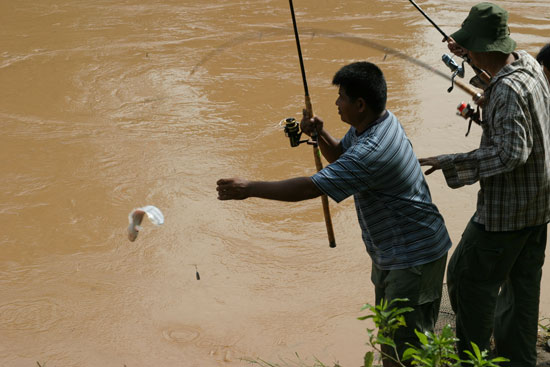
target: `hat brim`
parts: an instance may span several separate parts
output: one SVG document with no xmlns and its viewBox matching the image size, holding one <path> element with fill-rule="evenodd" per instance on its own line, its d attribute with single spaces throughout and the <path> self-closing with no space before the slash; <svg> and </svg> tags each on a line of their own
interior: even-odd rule
<svg viewBox="0 0 550 367">
<path fill-rule="evenodd" d="M 480 37 L 472 36 L 471 33 L 462 28 L 449 36 L 454 39 L 457 44 L 470 51 L 479 52 L 486 52 L 497 51 L 508 54 L 514 51 L 516 47 L 516 42 L 511 37 L 507 36 L 496 40 Z"/>
</svg>

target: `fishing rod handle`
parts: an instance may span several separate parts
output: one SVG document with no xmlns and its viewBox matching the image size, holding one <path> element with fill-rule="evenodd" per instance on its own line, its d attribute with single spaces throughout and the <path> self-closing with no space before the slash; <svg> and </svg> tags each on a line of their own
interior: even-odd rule
<svg viewBox="0 0 550 367">
<path fill-rule="evenodd" d="M 323 194 L 321 197 L 324 217 L 326 226 L 329 245 L 332 249 L 336 247 L 334 232 L 331 218 L 329 204 L 327 195 Z M 312 134 L 312 139 L 316 142 L 313 146 L 313 150 L 315 163 L 317 171 L 323 170 L 323 165 L 321 159 L 321 153 L 318 144 L 318 137 L 317 133 Z M 305 95 L 305 107 L 307 113 L 310 118 L 313 117 L 313 111 L 311 101 L 309 95 Z"/>
<path fill-rule="evenodd" d="M 483 70 L 478 68 L 474 68 L 474 70 L 479 77 L 487 84 L 489 84 L 491 80 L 491 78 L 488 73 Z"/>
<path fill-rule="evenodd" d="M 323 194 L 321 197 L 324 217 L 327 231 L 327 234 L 329 242 L 329 246 L 332 248 L 336 247 L 334 232 L 331 218 L 329 204 L 327 194 Z M 315 161 L 317 171 L 323 170 L 323 165 L 321 161 L 321 153 L 319 148 L 317 144 L 313 146 L 313 150 Z"/>
<path fill-rule="evenodd" d="M 321 199 L 322 201 L 324 216 L 326 226 L 327 230 L 327 234 L 329 242 L 329 247 L 334 248 L 336 247 L 335 237 L 334 234 L 332 222 L 330 212 L 329 206 L 328 199 L 327 195 L 322 195 Z"/>
<path fill-rule="evenodd" d="M 482 95 L 479 91 L 462 82 L 459 80 L 455 80 L 455 85 L 467 93 L 471 95 L 474 101 L 475 102 L 476 102 L 481 99 Z"/>
</svg>

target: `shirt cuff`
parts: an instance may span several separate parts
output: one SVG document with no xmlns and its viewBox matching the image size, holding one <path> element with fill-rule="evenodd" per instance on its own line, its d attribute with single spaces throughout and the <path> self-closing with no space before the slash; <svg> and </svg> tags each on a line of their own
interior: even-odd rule
<svg viewBox="0 0 550 367">
<path fill-rule="evenodd" d="M 459 179 L 455 164 L 454 163 L 454 155 L 449 154 L 447 155 L 441 155 L 437 157 L 439 163 L 443 173 L 448 186 L 452 188 L 457 188 L 463 186 Z"/>
</svg>

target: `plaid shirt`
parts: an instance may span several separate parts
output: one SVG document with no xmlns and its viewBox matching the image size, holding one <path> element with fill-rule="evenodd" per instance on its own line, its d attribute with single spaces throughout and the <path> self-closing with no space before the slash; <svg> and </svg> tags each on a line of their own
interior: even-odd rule
<svg viewBox="0 0 550 367">
<path fill-rule="evenodd" d="M 550 222 L 550 91 L 540 65 L 526 51 L 517 51 L 518 59 L 498 72 L 485 92 L 486 102 L 483 112 L 482 135 L 479 149 L 466 153 L 444 155 L 437 157 L 448 185 L 453 189 L 480 181 L 476 212 L 472 220 L 485 225 L 486 231 L 509 231 Z"/>
</svg>

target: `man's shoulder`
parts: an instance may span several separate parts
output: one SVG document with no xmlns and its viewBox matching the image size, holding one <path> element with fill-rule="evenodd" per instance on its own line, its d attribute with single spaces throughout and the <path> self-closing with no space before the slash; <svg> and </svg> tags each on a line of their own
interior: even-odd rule
<svg viewBox="0 0 550 367">
<path fill-rule="evenodd" d="M 404 134 L 404 130 L 402 126 L 396 116 L 390 111 L 387 109 L 382 118 L 381 118 L 372 126 L 368 129 L 364 135 L 367 139 L 370 138 L 384 136 L 389 133 L 394 134 Z"/>
<path fill-rule="evenodd" d="M 494 84 L 501 86 L 509 86 L 513 88 L 525 88 L 525 83 L 538 83 L 542 76 L 544 76 L 542 69 L 534 57 L 525 51 L 519 50 L 514 53 L 517 55 L 517 59 L 510 64 L 505 66 L 501 71 L 497 73 Z"/>
</svg>

